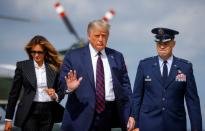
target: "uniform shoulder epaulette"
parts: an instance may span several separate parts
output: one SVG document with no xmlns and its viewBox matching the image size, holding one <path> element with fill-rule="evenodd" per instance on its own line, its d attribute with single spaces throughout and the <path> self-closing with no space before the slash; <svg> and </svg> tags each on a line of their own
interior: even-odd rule
<svg viewBox="0 0 205 131">
<path fill-rule="evenodd" d="M 153 57 L 150 57 L 142 59 L 141 61 L 146 61 L 154 59 L 154 55 Z"/>
<path fill-rule="evenodd" d="M 188 64 L 192 63 L 191 62 L 187 60 L 181 58 L 177 58 L 178 60 L 178 61 Z"/>
</svg>

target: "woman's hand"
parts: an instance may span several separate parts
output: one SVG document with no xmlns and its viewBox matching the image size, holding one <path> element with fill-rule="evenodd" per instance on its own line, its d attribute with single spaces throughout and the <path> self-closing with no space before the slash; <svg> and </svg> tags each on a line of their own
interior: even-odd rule
<svg viewBox="0 0 205 131">
<path fill-rule="evenodd" d="M 43 90 L 54 100 L 58 99 L 57 98 L 55 91 L 53 88 L 47 88 Z"/>
<path fill-rule="evenodd" d="M 7 121 L 6 120 L 5 125 L 4 131 L 11 131 L 12 127 L 12 121 Z"/>
</svg>

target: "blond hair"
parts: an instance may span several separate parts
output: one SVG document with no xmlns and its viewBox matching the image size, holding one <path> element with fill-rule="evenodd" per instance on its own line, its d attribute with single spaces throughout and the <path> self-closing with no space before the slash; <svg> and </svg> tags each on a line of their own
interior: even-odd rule
<svg viewBox="0 0 205 131">
<path fill-rule="evenodd" d="M 45 54 L 44 61 L 50 65 L 53 69 L 57 71 L 59 70 L 62 63 L 62 58 L 61 60 L 60 56 L 56 50 L 53 46 L 45 37 L 38 35 L 37 35 L 33 37 L 25 47 L 25 50 L 27 54 L 29 57 L 29 59 L 33 59 L 31 54 L 31 50 L 33 46 L 40 45 L 44 50 Z"/>
<path fill-rule="evenodd" d="M 89 23 L 87 29 L 87 33 L 89 34 L 92 29 L 92 28 L 97 26 L 102 28 L 106 30 L 109 35 L 110 26 L 107 22 L 101 19 L 97 20 L 94 20 Z"/>
</svg>

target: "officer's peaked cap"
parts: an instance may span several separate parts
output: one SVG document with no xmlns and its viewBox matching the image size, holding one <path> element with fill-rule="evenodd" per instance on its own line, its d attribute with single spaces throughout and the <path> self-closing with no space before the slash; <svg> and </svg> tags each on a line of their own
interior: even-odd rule
<svg viewBox="0 0 205 131">
<path fill-rule="evenodd" d="M 155 41 L 158 42 L 166 42 L 171 40 L 175 38 L 175 35 L 179 34 L 179 32 L 175 30 L 166 28 L 158 27 L 159 28 L 155 28 L 150 31 L 154 34 L 156 34 L 155 37 L 156 38 Z"/>
</svg>

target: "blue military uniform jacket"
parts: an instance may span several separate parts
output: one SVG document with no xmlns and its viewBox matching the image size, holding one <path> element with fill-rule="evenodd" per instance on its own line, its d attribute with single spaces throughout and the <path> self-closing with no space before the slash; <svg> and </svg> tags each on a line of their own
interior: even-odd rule
<svg viewBox="0 0 205 131">
<path fill-rule="evenodd" d="M 173 56 L 173 61 L 166 84 L 163 87 L 163 83 L 160 71 L 158 56 L 154 56 L 156 57 L 151 57 L 140 61 L 138 68 L 134 86 L 133 97 L 133 114 L 135 117 L 137 125 L 140 129 L 140 131 L 187 131 L 186 120 L 186 115 L 184 103 L 184 97 L 185 99 L 191 124 L 191 129 L 195 131 L 202 131 L 202 121 L 201 114 L 199 97 L 198 97 L 196 85 L 194 77 L 191 63 L 185 60 Z"/>
</svg>

